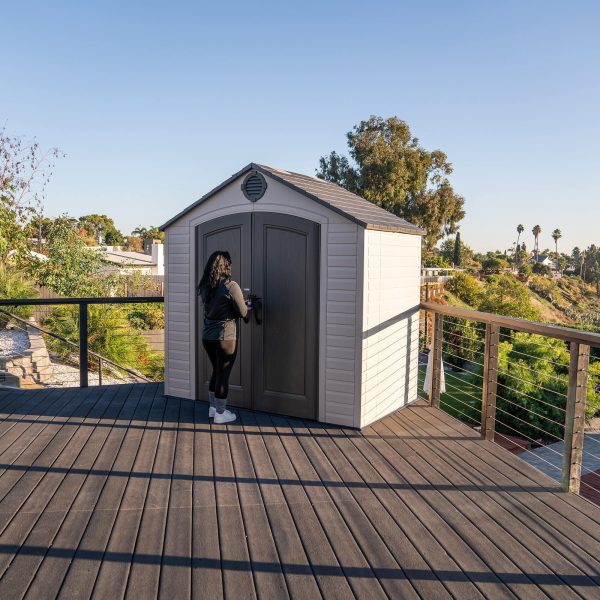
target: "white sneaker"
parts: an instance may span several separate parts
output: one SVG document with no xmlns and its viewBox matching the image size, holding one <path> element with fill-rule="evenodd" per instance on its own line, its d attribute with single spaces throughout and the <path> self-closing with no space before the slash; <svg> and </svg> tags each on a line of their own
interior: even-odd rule
<svg viewBox="0 0 600 600">
<path fill-rule="evenodd" d="M 237 419 L 237 414 L 233 413 L 226 409 L 223 413 L 216 413 L 214 417 L 214 424 L 223 424 L 231 422 Z"/>
<path fill-rule="evenodd" d="M 209 409 L 209 418 L 213 418 L 215 417 L 216 411 L 215 407 L 210 406 Z"/>
</svg>

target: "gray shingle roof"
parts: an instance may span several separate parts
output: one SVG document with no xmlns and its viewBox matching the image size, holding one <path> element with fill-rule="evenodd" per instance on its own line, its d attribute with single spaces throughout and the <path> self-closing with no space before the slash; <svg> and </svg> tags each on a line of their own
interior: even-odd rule
<svg viewBox="0 0 600 600">
<path fill-rule="evenodd" d="M 420 235 L 424 233 L 422 229 L 333 183 L 313 177 L 250 162 L 247 166 L 161 226 L 160 229 L 164 229 L 176 221 L 185 214 L 212 196 L 233 181 L 251 170 L 255 170 L 291 188 L 309 198 L 346 217 L 365 228 L 377 230 L 399 232 Z"/>
</svg>

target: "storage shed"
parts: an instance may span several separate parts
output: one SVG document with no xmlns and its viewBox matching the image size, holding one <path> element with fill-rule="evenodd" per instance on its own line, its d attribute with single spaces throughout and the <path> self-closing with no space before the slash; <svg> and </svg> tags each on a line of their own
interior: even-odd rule
<svg viewBox="0 0 600 600">
<path fill-rule="evenodd" d="M 233 276 L 245 292 L 262 298 L 262 311 L 256 311 L 250 322 L 241 326 L 238 359 L 231 378 L 230 404 L 359 428 L 367 425 L 417 398 L 421 229 L 332 183 L 312 177 L 251 163 L 164 224 L 166 259 L 165 294 L 165 394 L 190 399 L 206 399 L 209 370 L 201 345 L 202 309 L 196 290 L 206 259 L 216 248 L 232 253 Z"/>
</svg>

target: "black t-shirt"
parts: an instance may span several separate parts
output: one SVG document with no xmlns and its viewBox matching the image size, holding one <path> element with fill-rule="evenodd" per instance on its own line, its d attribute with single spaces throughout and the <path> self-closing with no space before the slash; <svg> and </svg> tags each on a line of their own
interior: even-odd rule
<svg viewBox="0 0 600 600">
<path fill-rule="evenodd" d="M 221 279 L 215 290 L 212 298 L 204 307 L 204 323 L 202 340 L 235 340 L 237 336 L 237 319 L 246 317 L 248 310 L 245 304 L 242 292 L 238 284 L 232 280 Z"/>
</svg>

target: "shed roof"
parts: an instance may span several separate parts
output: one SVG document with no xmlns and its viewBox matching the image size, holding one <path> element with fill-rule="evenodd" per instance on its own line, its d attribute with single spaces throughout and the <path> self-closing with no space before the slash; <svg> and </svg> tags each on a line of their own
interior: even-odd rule
<svg viewBox="0 0 600 600">
<path fill-rule="evenodd" d="M 368 201 L 336 184 L 313 177 L 255 163 L 250 163 L 245 167 L 168 221 L 161 226 L 161 230 L 165 229 L 191 210 L 208 199 L 235 180 L 250 171 L 255 170 L 285 185 L 309 198 L 346 217 L 367 229 L 398 232 L 420 235 L 425 234 L 422 229 Z"/>
</svg>

